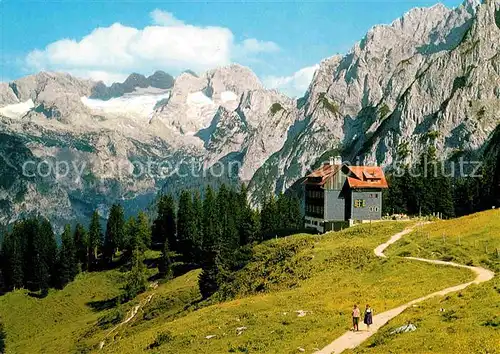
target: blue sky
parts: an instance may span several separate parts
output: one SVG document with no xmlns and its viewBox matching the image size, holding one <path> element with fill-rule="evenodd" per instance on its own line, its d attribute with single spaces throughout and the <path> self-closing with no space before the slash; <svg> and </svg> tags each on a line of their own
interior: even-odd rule
<svg viewBox="0 0 500 354">
<path fill-rule="evenodd" d="M 421 0 L 405 1 L 246 1 L 105 1 L 49 1 L 0 0 L 0 50 L 0 81 L 12 80 L 40 70 L 58 70 L 109 82 L 120 79 L 131 71 L 149 74 L 156 69 L 162 69 L 176 75 L 184 69 L 192 69 L 198 72 L 231 62 L 237 62 L 249 66 L 266 82 L 283 80 L 284 84 L 301 70 L 306 80 L 314 70 L 310 68 L 325 58 L 338 53 L 344 53 L 375 24 L 389 23 L 413 7 L 435 5 L 434 1 Z M 450 7 L 457 6 L 461 1 L 445 0 L 444 4 Z"/>
</svg>

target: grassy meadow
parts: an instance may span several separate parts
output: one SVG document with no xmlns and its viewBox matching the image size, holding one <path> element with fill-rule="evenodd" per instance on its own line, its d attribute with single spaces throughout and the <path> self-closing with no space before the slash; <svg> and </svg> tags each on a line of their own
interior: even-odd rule
<svg viewBox="0 0 500 354">
<path fill-rule="evenodd" d="M 0 296 L 0 317 L 5 326 L 7 334 L 7 353 L 69 353 L 78 352 L 75 344 L 90 326 L 93 326 L 107 311 L 96 311 L 92 306 L 106 300 L 117 296 L 123 281 L 123 276 L 118 270 L 98 273 L 84 273 L 79 275 L 76 280 L 62 290 L 51 290 L 48 296 L 42 299 L 30 296 L 27 290 L 19 290 Z"/>
<path fill-rule="evenodd" d="M 367 354 L 398 353 L 440 353 L 444 354 L 467 353 L 484 353 L 493 354 L 500 353 L 500 275 L 500 258 L 495 250 L 500 247 L 500 210 L 492 210 L 449 221 L 439 221 L 425 226 L 389 248 L 386 254 L 420 257 L 454 261 L 459 263 L 483 266 L 498 273 L 492 281 L 478 285 L 474 285 L 460 292 L 441 298 L 432 299 L 409 309 L 392 321 L 358 349 L 351 351 L 351 353 Z M 391 330 L 410 322 L 418 327 L 414 332 L 395 335 L 390 334 Z"/>
<path fill-rule="evenodd" d="M 224 292 L 232 294 L 233 300 L 207 306 L 197 310 L 191 309 L 174 319 L 169 315 L 162 315 L 150 320 L 140 318 L 115 337 L 115 341 L 104 347 L 103 353 L 232 353 L 296 353 L 299 347 L 310 353 L 325 345 L 350 328 L 350 310 L 354 302 L 362 304 L 368 302 L 378 311 L 383 311 L 430 292 L 473 279 L 468 271 L 441 267 L 398 259 L 380 260 L 373 255 L 373 248 L 393 234 L 405 228 L 409 224 L 394 222 L 360 226 L 349 230 L 324 236 L 297 235 L 289 238 L 270 241 L 255 247 L 254 261 L 239 273 Z M 306 310 L 306 315 L 300 318 L 295 311 Z M 239 327 L 247 328 L 238 334 Z M 216 336 L 210 339 L 206 336 Z"/>
<path fill-rule="evenodd" d="M 134 319 L 108 336 L 101 353 L 296 353 L 299 347 L 310 353 L 330 342 L 350 327 L 350 310 L 354 302 L 361 304 L 370 303 L 375 311 L 381 312 L 431 292 L 474 279 L 468 270 L 437 266 L 398 258 L 380 259 L 374 256 L 372 248 L 412 224 L 407 222 L 384 222 L 357 226 L 344 231 L 321 236 L 299 235 L 269 241 L 254 247 L 252 261 L 235 276 L 214 299 L 202 302 L 197 287 L 198 270 L 193 270 L 149 290 L 130 303 L 115 307 L 112 300 L 118 294 L 124 275 L 118 271 L 84 274 L 62 291 L 52 291 L 46 299 L 34 299 L 21 290 L 0 298 L 0 314 L 7 330 L 7 353 L 94 353 L 111 328 L 125 318 L 127 311 L 140 301 L 152 295 L 151 301 L 141 308 Z M 304 316 L 297 315 L 300 310 L 305 312 Z"/>
</svg>

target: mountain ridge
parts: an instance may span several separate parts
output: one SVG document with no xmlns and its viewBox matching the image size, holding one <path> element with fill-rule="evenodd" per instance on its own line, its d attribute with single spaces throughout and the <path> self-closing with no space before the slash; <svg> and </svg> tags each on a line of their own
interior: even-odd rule
<svg viewBox="0 0 500 354">
<path fill-rule="evenodd" d="M 253 204 L 258 205 L 268 194 L 286 191 L 328 154 L 339 153 L 347 160 L 390 167 L 399 161 L 412 164 L 426 148 L 433 147 L 442 160 L 460 152 L 479 157 L 499 121 L 500 77 L 499 48 L 500 34 L 498 1 L 468 0 L 456 8 L 450 9 L 440 5 L 412 10 L 390 24 L 374 26 L 346 55 L 327 58 L 321 62 L 304 97 L 292 99 L 275 90 L 267 90 L 249 68 L 235 64 L 211 70 L 199 75 L 186 71 L 174 79 L 168 74 L 159 71 L 148 77 L 133 73 L 122 85 L 111 86 L 74 78 L 68 74 L 40 73 L 0 85 L 0 123 L 5 133 L 21 138 L 27 148 L 40 158 L 55 161 L 63 156 L 80 159 L 90 165 L 87 180 L 104 180 L 102 189 L 90 187 L 87 181 L 78 184 L 52 179 L 53 188 L 67 194 L 68 205 L 73 205 L 70 199 L 84 199 L 89 209 L 99 207 L 105 212 L 108 201 L 126 200 L 131 203 L 161 190 L 176 192 L 175 188 L 198 187 L 207 182 L 198 176 L 188 181 L 146 174 L 140 180 L 120 171 L 129 169 L 134 161 L 168 161 L 186 168 L 189 163 L 202 172 L 217 164 L 226 166 L 232 162 L 238 163 L 238 168 L 226 177 L 234 183 L 243 181 L 249 184 Z M 23 205 L 26 210 L 37 210 L 35 203 L 13 203 L 18 191 L 5 189 L 0 196 L 10 204 Z M 126 166 L 109 173 L 102 167 L 103 161 Z M 38 183 L 27 182 L 26 190 L 36 190 Z M 3 210 L 0 219 L 5 221 L 12 212 Z"/>
</svg>

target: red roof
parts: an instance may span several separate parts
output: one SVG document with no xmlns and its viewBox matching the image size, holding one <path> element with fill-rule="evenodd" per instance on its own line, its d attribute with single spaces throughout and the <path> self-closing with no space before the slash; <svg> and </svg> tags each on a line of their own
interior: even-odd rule
<svg viewBox="0 0 500 354">
<path fill-rule="evenodd" d="M 337 173 L 341 169 L 342 165 L 335 165 L 325 164 L 311 173 L 306 177 L 305 183 L 310 184 L 320 185 L 324 185 L 328 179 Z"/>
<path fill-rule="evenodd" d="M 377 166 L 346 166 L 353 174 L 347 178 L 350 188 L 389 188 L 383 171 L 381 167 Z"/>
<path fill-rule="evenodd" d="M 346 172 L 348 175 L 347 180 L 350 188 L 380 188 L 382 189 L 389 188 L 382 168 L 378 166 L 350 166 L 344 165 L 348 172 Z M 343 167 L 340 165 L 335 165 L 325 164 L 311 173 L 306 178 L 305 183 L 321 186 L 325 184 L 327 180 L 336 174 Z"/>
</svg>

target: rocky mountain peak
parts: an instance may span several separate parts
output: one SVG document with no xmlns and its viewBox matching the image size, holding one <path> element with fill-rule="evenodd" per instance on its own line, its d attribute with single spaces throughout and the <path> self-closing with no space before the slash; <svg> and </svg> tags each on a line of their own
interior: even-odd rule
<svg viewBox="0 0 500 354">
<path fill-rule="evenodd" d="M 129 75 L 123 83 L 114 83 L 108 87 L 102 81 L 97 83 L 93 86 L 90 98 L 96 99 L 107 100 L 114 98 L 123 96 L 124 94 L 133 92 L 139 88 L 146 88 L 150 87 L 167 90 L 173 87 L 175 81 L 172 76 L 162 71 L 157 71 L 148 77 L 138 73 L 133 73 Z"/>
<path fill-rule="evenodd" d="M 214 92 L 231 91 L 237 94 L 240 94 L 245 91 L 261 89 L 263 85 L 255 74 L 250 68 L 237 64 L 232 64 L 227 66 L 221 67 L 210 71 L 205 74 Z"/>
</svg>

